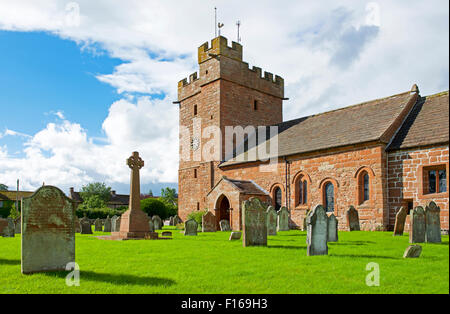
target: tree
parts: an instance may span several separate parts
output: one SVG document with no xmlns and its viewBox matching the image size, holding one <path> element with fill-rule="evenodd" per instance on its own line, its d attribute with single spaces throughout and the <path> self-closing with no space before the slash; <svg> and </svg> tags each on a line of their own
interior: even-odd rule
<svg viewBox="0 0 450 314">
<path fill-rule="evenodd" d="M 8 186 L 4 184 L 0 184 L 0 191 L 7 191 L 8 190 Z"/>
<path fill-rule="evenodd" d="M 153 197 L 153 193 L 151 189 L 150 188 L 148 195 L 151 197 Z"/>
<path fill-rule="evenodd" d="M 13 219 L 14 220 L 15 220 L 20 217 L 20 214 L 18 210 L 16 208 L 14 203 L 11 208 L 9 217 Z"/>
<path fill-rule="evenodd" d="M 151 217 L 155 215 L 158 215 L 161 219 L 165 219 L 169 217 L 166 209 L 166 205 L 161 200 L 152 198 L 146 198 L 148 199 L 141 200 L 141 209 Z"/>
<path fill-rule="evenodd" d="M 82 187 L 80 194 L 83 199 L 85 202 L 91 197 L 94 195 L 98 196 L 98 197 L 106 203 L 110 200 L 111 196 L 111 187 L 106 187 L 105 183 L 95 182 Z"/>
<path fill-rule="evenodd" d="M 161 199 L 167 204 L 174 205 L 172 206 L 177 206 L 177 201 L 176 190 L 168 187 L 165 187 L 167 188 L 161 190 Z"/>
<path fill-rule="evenodd" d="M 107 206 L 106 202 L 102 199 L 100 195 L 92 194 L 94 195 L 87 196 L 85 199 L 83 196 L 83 203 L 78 207 L 82 210 L 87 209 L 98 209 L 107 207 Z"/>
</svg>

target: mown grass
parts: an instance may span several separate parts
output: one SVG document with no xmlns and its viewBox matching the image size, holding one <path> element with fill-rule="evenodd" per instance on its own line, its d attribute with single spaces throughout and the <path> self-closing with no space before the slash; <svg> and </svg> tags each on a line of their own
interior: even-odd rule
<svg viewBox="0 0 450 314">
<path fill-rule="evenodd" d="M 280 232 L 277 236 L 269 236 L 268 247 L 254 247 L 242 248 L 242 241 L 228 242 L 229 232 L 206 233 L 195 236 L 185 236 L 177 230 L 173 230 L 173 239 L 162 241 L 104 241 L 89 235 L 76 235 L 76 261 L 80 267 L 80 286 L 68 287 L 65 282 L 66 272 L 22 275 L 20 271 L 20 234 L 13 238 L 0 238 L 0 293 L 189 293 L 222 293 L 226 294 L 243 293 L 415 293 L 449 293 L 449 237 L 444 235 L 442 244 L 423 244 L 422 256 L 418 259 L 403 259 L 402 255 L 409 244 L 407 235 L 395 238 L 389 232 L 339 232 L 339 243 L 329 243 L 329 256 L 306 257 L 306 233 L 299 231 Z M 369 272 L 365 266 L 371 262 L 378 263 L 380 268 L 380 286 L 367 287 L 365 279 Z M 95 232 L 95 236 L 104 234 Z"/>
</svg>

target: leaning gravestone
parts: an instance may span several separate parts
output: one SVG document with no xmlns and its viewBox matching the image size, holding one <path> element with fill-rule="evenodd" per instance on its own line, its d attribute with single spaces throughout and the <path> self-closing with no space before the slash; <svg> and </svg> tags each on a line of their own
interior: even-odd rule
<svg viewBox="0 0 450 314">
<path fill-rule="evenodd" d="M 422 251 L 422 247 L 419 245 L 411 245 L 406 249 L 404 253 L 403 258 L 416 258 L 420 257 Z"/>
<path fill-rule="evenodd" d="M 287 208 L 285 207 L 281 207 L 277 214 L 278 216 L 278 220 L 277 225 L 278 223 L 277 230 L 280 231 L 288 231 L 290 230 L 289 225 L 289 212 Z"/>
<path fill-rule="evenodd" d="M 102 228 L 102 221 L 98 218 L 97 218 L 94 223 L 95 229 L 93 229 L 97 232 L 99 232 L 103 231 Z"/>
<path fill-rule="evenodd" d="M 242 233 L 240 232 L 234 231 L 232 232 L 231 233 L 229 239 L 231 241 L 236 240 L 240 240 L 241 238 Z"/>
<path fill-rule="evenodd" d="M 267 246 L 267 219 L 266 206 L 262 203 L 260 199 L 256 198 L 251 198 L 250 200 L 244 201 L 243 205 L 242 216 L 242 220 L 243 224 L 242 228 L 243 232 L 243 247 L 254 246 Z"/>
<path fill-rule="evenodd" d="M 441 243 L 441 238 L 440 215 L 440 208 L 432 201 L 427 204 L 425 209 L 426 233 L 426 242 L 431 243 Z"/>
<path fill-rule="evenodd" d="M 112 228 L 112 221 L 110 217 L 109 218 L 109 214 L 105 220 L 103 232 L 111 232 Z"/>
<path fill-rule="evenodd" d="M 197 236 L 198 223 L 193 219 L 192 219 L 185 221 L 185 226 L 184 235 L 187 236 Z"/>
<path fill-rule="evenodd" d="M 80 224 L 81 230 L 80 234 L 93 234 L 92 229 L 91 223 L 89 219 L 87 217 L 83 217 L 80 221 Z"/>
<path fill-rule="evenodd" d="M 317 205 L 310 214 L 307 218 L 307 256 L 322 255 L 328 255 L 327 237 L 328 239 L 328 218 L 325 210 L 322 205 Z"/>
<path fill-rule="evenodd" d="M 358 212 L 353 206 L 349 206 L 351 207 L 347 210 L 346 216 L 347 214 L 347 221 L 349 229 L 349 231 L 360 231 L 360 227 L 359 216 Z"/>
<path fill-rule="evenodd" d="M 397 214 L 396 215 L 394 230 L 394 236 L 402 236 L 404 231 L 404 228 L 408 211 L 406 207 L 401 207 Z"/>
<path fill-rule="evenodd" d="M 162 222 L 161 218 L 157 215 L 154 215 L 152 218 L 152 220 L 154 224 L 154 230 L 161 230 L 162 228 Z"/>
<path fill-rule="evenodd" d="M 183 222 L 179 216 L 177 215 L 175 216 L 174 217 L 174 224 L 175 226 L 182 223 Z"/>
<path fill-rule="evenodd" d="M 267 212 L 267 234 L 270 235 L 277 235 L 277 222 L 278 216 L 273 206 L 269 206 L 267 209 L 266 214 Z"/>
<path fill-rule="evenodd" d="M 228 220 L 222 220 L 219 222 L 220 230 L 223 231 L 231 231 L 231 229 L 230 224 Z"/>
<path fill-rule="evenodd" d="M 214 214 L 212 212 L 208 211 L 205 215 L 202 216 L 202 232 L 216 232 L 216 218 Z"/>
<path fill-rule="evenodd" d="M 425 213 L 422 206 L 417 206 L 411 213 L 410 224 L 411 224 L 409 236 L 409 242 L 412 243 L 421 243 L 425 242 L 426 232 Z"/>
<path fill-rule="evenodd" d="M 24 198 L 22 204 L 22 256 L 21 260 L 22 270 L 24 274 L 49 271 L 64 271 L 67 264 L 75 262 L 75 231 L 74 227 L 75 209 L 73 202 L 58 188 L 51 186 L 42 186 L 30 197 Z"/>
<path fill-rule="evenodd" d="M 328 217 L 328 235 L 327 242 L 338 242 L 338 221 L 335 215 L 334 214 L 330 214 L 332 215 Z"/>
</svg>

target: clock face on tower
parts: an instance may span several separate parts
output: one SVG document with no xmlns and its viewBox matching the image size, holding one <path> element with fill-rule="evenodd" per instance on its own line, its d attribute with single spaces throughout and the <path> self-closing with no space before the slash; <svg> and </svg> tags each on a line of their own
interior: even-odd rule
<svg viewBox="0 0 450 314">
<path fill-rule="evenodd" d="M 195 151 L 199 148 L 200 142 L 198 138 L 194 137 L 191 141 L 191 147 L 193 151 Z"/>
</svg>

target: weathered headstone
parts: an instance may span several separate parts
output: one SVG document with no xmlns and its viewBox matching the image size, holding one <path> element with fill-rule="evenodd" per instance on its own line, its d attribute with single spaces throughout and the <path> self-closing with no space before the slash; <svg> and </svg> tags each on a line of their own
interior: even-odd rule
<svg viewBox="0 0 450 314">
<path fill-rule="evenodd" d="M 277 235 L 277 222 L 278 216 L 273 206 L 269 206 L 266 211 L 267 215 L 267 234 L 270 235 Z"/>
<path fill-rule="evenodd" d="M 183 222 L 179 216 L 177 215 L 175 216 L 174 217 L 174 224 L 175 226 Z"/>
<path fill-rule="evenodd" d="M 64 271 L 68 263 L 75 262 L 75 231 L 74 227 L 75 207 L 73 203 L 62 191 L 55 187 L 51 186 L 42 186 L 30 197 L 23 199 L 22 206 L 22 255 L 21 259 L 22 271 L 25 274 L 37 272 L 54 271 Z"/>
<path fill-rule="evenodd" d="M 16 219 L 14 223 L 15 225 L 15 232 L 16 234 L 20 234 L 21 232 L 21 217 L 20 217 Z"/>
<path fill-rule="evenodd" d="M 328 218 L 328 235 L 327 242 L 338 242 L 338 221 L 335 215 L 333 214 L 331 214 Z"/>
<path fill-rule="evenodd" d="M 3 230 L 7 230 L 5 231 L 4 232 L 4 237 L 15 237 L 15 225 L 13 219 L 10 217 L 8 217 L 7 220 L 8 224 L 8 228 Z"/>
<path fill-rule="evenodd" d="M 174 226 L 174 216 L 171 216 L 169 219 L 169 226 Z"/>
<path fill-rule="evenodd" d="M 205 215 L 202 216 L 202 232 L 216 232 L 216 218 L 214 214 L 212 212 L 208 211 Z"/>
<path fill-rule="evenodd" d="M 119 217 L 115 215 L 111 218 L 111 232 L 118 232 L 120 229 L 120 217 Z"/>
<path fill-rule="evenodd" d="M 184 235 L 187 236 L 196 236 L 197 234 L 198 224 L 194 219 L 190 219 L 185 222 L 185 226 Z"/>
<path fill-rule="evenodd" d="M 287 208 L 285 207 L 281 207 L 279 211 L 277 213 L 278 217 L 277 226 L 278 224 L 277 229 L 279 231 L 288 231 L 290 230 L 289 225 L 289 212 Z"/>
<path fill-rule="evenodd" d="M 349 230 L 350 231 L 360 231 L 360 227 L 359 216 L 358 211 L 352 206 L 350 206 L 346 213 L 347 218 L 347 222 Z"/>
<path fill-rule="evenodd" d="M 267 246 L 267 219 L 266 206 L 262 203 L 260 199 L 256 198 L 250 198 L 252 199 L 243 202 L 242 208 L 242 220 L 243 224 L 242 228 L 243 232 L 243 247 L 254 246 Z"/>
<path fill-rule="evenodd" d="M 80 221 L 81 232 L 79 233 L 84 234 L 93 234 L 92 230 L 92 226 L 90 221 L 87 217 L 83 217 Z"/>
<path fill-rule="evenodd" d="M 322 205 L 317 205 L 310 214 L 307 218 L 307 256 L 322 255 L 328 255 L 327 237 L 328 239 L 328 218 L 325 210 Z"/>
<path fill-rule="evenodd" d="M 0 218 L 0 236 L 3 236 L 4 235 L 4 231 L 8 226 L 8 221 L 6 219 Z"/>
<path fill-rule="evenodd" d="M 154 230 L 161 230 L 162 228 L 162 222 L 161 218 L 157 215 L 154 215 L 152 218 L 152 220 L 154 224 Z"/>
<path fill-rule="evenodd" d="M 426 234 L 425 212 L 422 206 L 416 206 L 418 207 L 414 208 L 410 215 L 411 216 L 410 221 L 411 227 L 410 225 L 409 242 L 412 243 L 421 243 L 425 242 Z"/>
<path fill-rule="evenodd" d="M 219 223 L 219 224 L 221 231 L 231 231 L 230 224 L 228 220 L 221 220 Z"/>
<path fill-rule="evenodd" d="M 441 238 L 440 215 L 440 208 L 432 201 L 427 204 L 425 208 L 426 234 L 426 242 L 431 243 L 441 243 Z"/>
<path fill-rule="evenodd" d="M 405 221 L 406 223 L 406 218 L 408 214 L 408 211 L 406 207 L 401 207 L 399 211 L 397 212 L 395 221 L 394 230 L 394 236 L 402 236 L 404 231 Z"/>
<path fill-rule="evenodd" d="M 112 221 L 110 217 L 109 218 L 109 214 L 105 220 L 103 232 L 111 232 L 112 228 Z"/>
<path fill-rule="evenodd" d="M 94 231 L 99 232 L 103 231 L 102 229 L 103 225 L 102 227 L 102 221 L 98 218 L 97 218 L 94 223 L 95 228 Z"/>
<path fill-rule="evenodd" d="M 403 258 L 416 258 L 420 257 L 422 250 L 422 246 L 418 245 L 411 245 L 406 249 L 404 253 Z"/>
<path fill-rule="evenodd" d="M 79 233 L 81 232 L 81 228 L 79 218 L 75 215 L 74 219 L 74 223 L 75 233 Z"/>
<path fill-rule="evenodd" d="M 240 240 L 241 238 L 242 233 L 238 231 L 234 231 L 232 232 L 231 233 L 229 239 L 230 241 L 235 240 Z"/>
<path fill-rule="evenodd" d="M 151 233 L 155 232 L 155 225 L 153 221 L 150 217 L 148 217 L 149 231 Z"/>
</svg>

